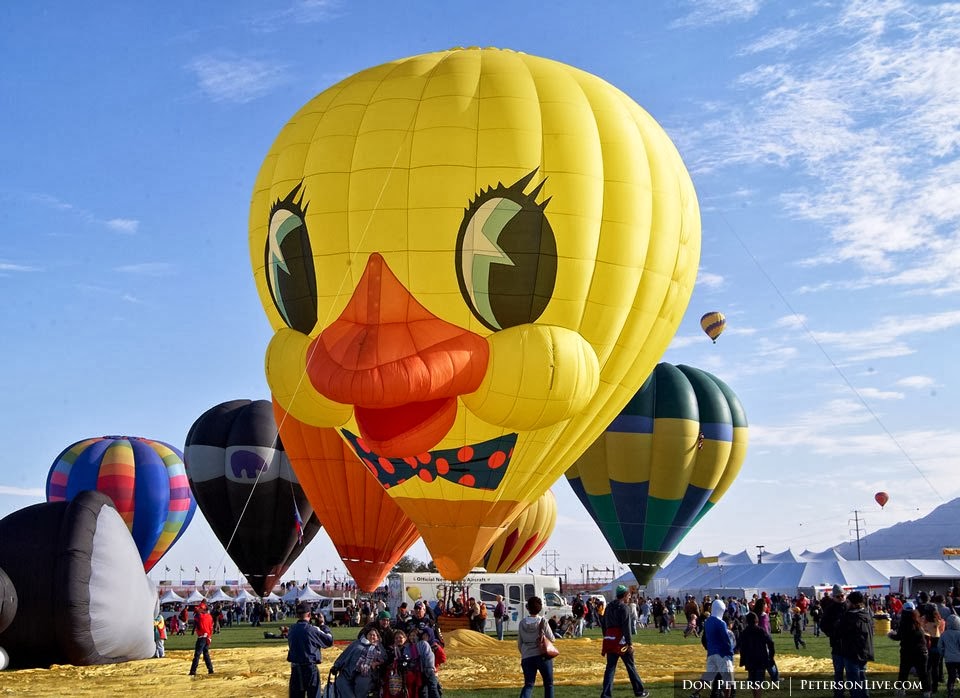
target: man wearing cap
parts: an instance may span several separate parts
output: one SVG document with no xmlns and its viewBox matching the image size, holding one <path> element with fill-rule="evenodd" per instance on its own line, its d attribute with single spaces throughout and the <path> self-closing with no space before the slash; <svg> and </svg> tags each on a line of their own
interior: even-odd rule
<svg viewBox="0 0 960 698">
<path fill-rule="evenodd" d="M 832 589 L 831 594 L 822 598 L 823 614 L 821 621 L 821 629 L 830 639 L 831 654 L 834 670 L 834 679 L 835 685 L 839 685 L 843 682 L 844 664 L 840 646 L 840 636 L 837 630 L 840 619 L 846 610 L 843 589 L 836 583 Z M 842 698 L 843 693 L 842 689 L 834 689 L 834 695 L 838 698 Z"/>
<path fill-rule="evenodd" d="M 403 601 L 399 606 L 394 623 L 394 628 L 401 629 L 405 628 L 407 622 L 411 616 L 407 602 Z"/>
<path fill-rule="evenodd" d="M 206 601 L 201 601 L 197 608 L 194 618 L 194 631 L 197 637 L 194 654 L 189 674 L 195 676 L 201 655 L 209 674 L 213 674 L 214 670 L 209 652 L 213 631 L 213 619 L 208 611 Z"/>
<path fill-rule="evenodd" d="M 288 649 L 287 660 L 291 665 L 291 673 L 289 685 L 289 696 L 316 698 L 320 695 L 320 678 L 317 666 L 321 661 L 321 649 L 333 646 L 333 637 L 321 613 L 319 626 L 313 625 L 311 621 L 312 614 L 309 604 L 298 604 L 297 609 L 298 621 L 288 631 Z"/>
<path fill-rule="evenodd" d="M 619 584 L 616 588 L 616 599 L 606 606 L 601 622 L 604 634 L 602 652 L 606 657 L 606 665 L 600 698 L 611 698 L 614 678 L 618 660 L 622 660 L 627 671 L 634 694 L 637 698 L 647 698 L 649 693 L 644 687 L 636 668 L 633 653 L 632 637 L 630 631 L 628 603 L 629 593 L 626 586 Z"/>
<path fill-rule="evenodd" d="M 358 639 L 367 635 L 372 630 L 376 630 L 379 634 L 381 644 L 386 648 L 392 647 L 394 643 L 394 629 L 391 625 L 391 616 L 390 612 L 386 610 L 378 612 L 376 618 L 363 627 L 358 634 Z"/>
<path fill-rule="evenodd" d="M 438 641 L 442 644 L 443 638 L 435 621 L 429 613 L 423 600 L 419 600 L 414 603 L 413 613 L 411 617 L 404 628 L 403 628 L 409 637 L 417 637 L 422 627 L 429 627 L 433 629 Z"/>
</svg>

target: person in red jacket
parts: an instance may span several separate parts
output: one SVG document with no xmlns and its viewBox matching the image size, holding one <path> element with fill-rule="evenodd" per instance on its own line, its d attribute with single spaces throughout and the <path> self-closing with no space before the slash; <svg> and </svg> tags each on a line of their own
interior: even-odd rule
<svg viewBox="0 0 960 698">
<path fill-rule="evenodd" d="M 196 673 L 201 655 L 202 655 L 209 674 L 214 674 L 214 668 L 209 653 L 209 648 L 213 632 L 213 621 L 212 617 L 208 611 L 206 603 L 202 601 L 198 606 L 194 618 L 194 631 L 197 637 L 195 647 L 195 651 L 189 674 L 196 675 Z"/>
</svg>

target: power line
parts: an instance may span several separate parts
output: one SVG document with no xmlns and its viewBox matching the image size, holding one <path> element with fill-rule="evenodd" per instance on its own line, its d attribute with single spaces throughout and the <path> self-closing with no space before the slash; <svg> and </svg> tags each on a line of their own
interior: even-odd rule
<svg viewBox="0 0 960 698">
<path fill-rule="evenodd" d="M 735 238 L 786 307 L 850 390 L 864 407 L 874 420 L 939 499 L 945 501 L 940 493 L 932 484 L 903 446 L 896 438 L 853 385 L 840 367 L 817 339 L 802 317 L 793 307 L 767 272 L 741 238 L 722 212 L 718 210 L 718 214 L 730 232 Z"/>
</svg>

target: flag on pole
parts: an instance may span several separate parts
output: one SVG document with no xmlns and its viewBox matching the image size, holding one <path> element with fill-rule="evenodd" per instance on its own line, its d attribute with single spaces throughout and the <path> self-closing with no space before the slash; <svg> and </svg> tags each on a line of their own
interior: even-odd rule
<svg viewBox="0 0 960 698">
<path fill-rule="evenodd" d="M 297 533 L 298 539 L 298 544 L 302 545 L 303 541 L 303 522 L 298 508 L 295 499 L 293 502 L 294 507 L 295 527 Z"/>
<path fill-rule="evenodd" d="M 165 566 L 165 570 L 166 572 L 170 572 L 170 568 L 167 566 Z"/>
<path fill-rule="evenodd" d="M 200 574 L 200 568 L 195 566 L 195 572 L 198 574 Z"/>
<path fill-rule="evenodd" d="M 184 571 L 184 569 L 182 565 L 180 567 L 180 572 L 183 573 Z"/>
</svg>

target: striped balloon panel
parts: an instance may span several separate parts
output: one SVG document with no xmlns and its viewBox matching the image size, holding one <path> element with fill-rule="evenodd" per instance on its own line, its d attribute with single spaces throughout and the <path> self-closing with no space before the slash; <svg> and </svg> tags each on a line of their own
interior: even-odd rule
<svg viewBox="0 0 960 698">
<path fill-rule="evenodd" d="M 78 456 L 99 439 L 88 439 L 72 445 L 58 456 L 48 476 L 47 489 L 47 501 L 54 502 L 67 500 L 67 485 L 75 462 Z"/>
<path fill-rule="evenodd" d="M 165 443 L 136 437 L 109 436 L 81 441 L 70 446 L 57 458 L 48 475 L 47 486 L 47 501 L 73 500 L 81 491 L 96 490 L 108 495 L 131 533 L 145 568 L 148 572 L 183 533 L 192 519 L 196 506 L 186 481 L 183 462 L 179 451 Z"/>
<path fill-rule="evenodd" d="M 484 557 L 484 567 L 491 572 L 503 573 L 516 572 L 520 570 L 541 551 L 555 528 L 557 512 L 556 500 L 551 490 L 547 490 L 544 494 L 526 508 L 496 540 Z"/>
<path fill-rule="evenodd" d="M 169 489 L 169 500 L 167 515 L 158 538 L 145 563 L 147 569 L 152 568 L 169 548 L 183 535 L 196 510 L 196 503 L 192 495 L 186 473 L 184 461 L 176 451 L 161 442 L 149 440 L 149 445 L 160 457 L 166 470 Z"/>
<path fill-rule="evenodd" d="M 747 442 L 747 422 L 740 402 L 728 387 L 710 374 L 690 367 L 660 364 L 605 432 L 566 473 L 569 483 L 596 523 L 621 562 L 642 567 L 651 575 L 662 561 L 732 484 L 745 458 Z"/>
</svg>

